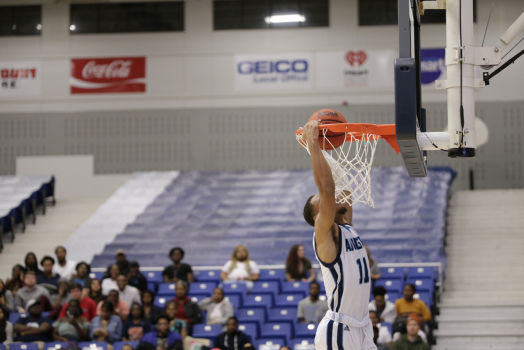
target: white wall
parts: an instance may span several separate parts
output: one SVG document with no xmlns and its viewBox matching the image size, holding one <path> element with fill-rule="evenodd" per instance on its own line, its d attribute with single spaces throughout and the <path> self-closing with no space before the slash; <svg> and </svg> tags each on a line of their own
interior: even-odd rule
<svg viewBox="0 0 524 350">
<path fill-rule="evenodd" d="M 0 113 L 151 109 L 206 108 L 230 107 L 334 105 L 346 101 L 352 104 L 393 103 L 393 89 L 349 92 L 342 89 L 275 92 L 235 92 L 233 81 L 234 55 L 239 53 L 292 52 L 384 48 L 396 48 L 398 44 L 397 26 L 358 27 L 357 0 L 330 0 L 330 28 L 321 28 L 212 31 L 212 0 L 186 0 L 185 31 L 180 33 L 136 34 L 69 35 L 69 3 L 46 0 L 0 0 L 0 4 L 43 3 L 42 37 L 0 37 L 0 60 L 29 60 L 40 59 L 42 63 L 42 93 L 40 98 L 14 98 L 0 100 Z M 86 96 L 72 96 L 69 92 L 70 58 L 133 56 L 147 56 L 147 94 L 117 94 Z M 514 101 L 523 99 L 521 83 L 524 73 L 524 60 L 517 63 L 494 79 L 490 87 L 477 93 L 478 101 Z M 486 42 L 491 45 L 524 10 L 524 0 L 498 0 L 495 5 Z M 422 34 L 423 47 L 445 47 L 445 25 L 425 25 Z M 476 40 L 480 45 L 492 0 L 478 0 L 478 20 L 475 26 Z M 423 98 L 427 101 L 446 102 L 445 92 L 425 89 Z"/>
</svg>

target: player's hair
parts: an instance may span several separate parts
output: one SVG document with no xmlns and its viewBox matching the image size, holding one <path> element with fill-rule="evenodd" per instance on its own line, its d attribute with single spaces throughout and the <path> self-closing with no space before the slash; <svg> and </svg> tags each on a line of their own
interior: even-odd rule
<svg viewBox="0 0 524 350">
<path fill-rule="evenodd" d="M 238 251 L 238 250 L 243 249 L 246 251 L 246 258 L 245 263 L 248 274 L 251 274 L 250 263 L 249 251 L 247 249 L 244 245 L 240 245 L 236 246 L 232 254 L 231 259 L 232 263 L 229 269 L 229 272 L 233 271 L 236 268 L 238 259 L 237 259 L 236 255 Z"/>
<path fill-rule="evenodd" d="M 292 278 L 297 278 L 299 274 L 299 273 L 298 269 L 301 261 L 303 265 L 304 266 L 306 262 L 306 260 L 303 256 L 303 258 L 299 258 L 297 254 L 299 247 L 304 246 L 301 244 L 297 244 L 292 246 L 289 252 L 288 256 L 286 260 L 286 268 L 289 272 Z"/>
<path fill-rule="evenodd" d="M 315 226 L 314 215 L 315 217 L 314 211 L 314 207 L 311 201 L 314 196 L 314 195 L 310 197 L 309 197 L 304 207 L 303 214 L 305 221 L 309 224 L 314 227 Z"/>
<path fill-rule="evenodd" d="M 382 296 L 384 297 L 387 293 L 386 288 L 382 286 L 378 286 L 373 288 L 372 293 L 375 296 Z"/>
<path fill-rule="evenodd" d="M 415 294 L 416 292 L 416 286 L 413 284 L 406 284 L 404 287 L 408 286 L 412 289 Z"/>
<path fill-rule="evenodd" d="M 174 253 L 177 249 L 180 253 L 183 260 L 185 254 L 184 250 L 180 247 L 175 247 L 171 249 L 169 253 L 169 257 L 171 257 L 173 253 Z"/>
</svg>

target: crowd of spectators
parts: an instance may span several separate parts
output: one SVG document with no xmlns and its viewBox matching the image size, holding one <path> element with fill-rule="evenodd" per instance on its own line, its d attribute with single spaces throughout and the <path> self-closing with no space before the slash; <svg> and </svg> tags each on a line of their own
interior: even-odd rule
<svg viewBox="0 0 524 350">
<path fill-rule="evenodd" d="M 108 265 L 102 280 L 90 277 L 90 264 L 68 260 L 66 248 L 60 246 L 55 249 L 55 257 L 45 255 L 40 261 L 39 267 L 34 253 L 26 254 L 24 265 L 14 265 L 12 275 L 5 282 L 0 279 L 0 343 L 7 345 L 13 342 L 37 342 L 41 347 L 45 342 L 56 341 L 68 342 L 101 341 L 111 344 L 121 340 L 147 343 L 154 349 L 182 349 L 182 341 L 192 335 L 194 324 L 203 323 L 222 326 L 223 333 L 215 340 L 215 347 L 225 350 L 237 350 L 252 343 L 251 337 L 239 330 L 234 307 L 225 296 L 222 287 L 215 288 L 211 296 L 196 303 L 189 296 L 189 284 L 195 280 L 192 267 L 182 262 L 184 258 L 184 250 L 178 246 L 170 250 L 169 255 L 172 263 L 162 271 L 163 282 L 174 283 L 175 297 L 160 307 L 154 304 L 155 294 L 148 287 L 148 282 L 137 261 L 128 262 L 124 251 L 120 249 L 116 253 L 115 263 Z M 373 325 L 375 342 L 379 349 L 408 349 L 429 349 L 424 328 L 431 319 L 431 313 L 423 302 L 413 298 L 417 287 L 409 284 L 404 287 L 403 297 L 394 303 L 386 299 L 386 288 L 379 286 L 372 289 L 373 299 L 369 304 L 369 316 Z M 326 301 L 321 298 L 321 287 L 311 263 L 305 256 L 305 248 L 301 245 L 295 245 L 290 249 L 286 262 L 286 280 L 290 282 L 296 281 L 309 283 L 309 295 L 298 303 L 297 321 L 304 323 L 319 323 L 329 308 Z M 250 291 L 259 278 L 260 270 L 256 262 L 250 259 L 246 246 L 239 245 L 234 250 L 230 260 L 225 263 L 220 273 L 222 283 L 244 283 Z M 373 281 L 380 278 L 380 270 L 366 246 Z M 26 317 L 21 317 L 12 325 L 8 320 L 11 312 L 25 313 Z M 380 323 L 393 323 L 393 333 Z"/>
</svg>

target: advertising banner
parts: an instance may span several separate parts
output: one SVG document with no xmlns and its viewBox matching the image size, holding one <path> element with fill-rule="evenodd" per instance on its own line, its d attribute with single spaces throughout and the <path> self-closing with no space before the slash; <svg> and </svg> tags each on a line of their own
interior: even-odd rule
<svg viewBox="0 0 524 350">
<path fill-rule="evenodd" d="M 39 96 L 41 83 L 40 78 L 41 74 L 40 61 L 0 61 L 0 97 L 27 96 Z"/>
<path fill-rule="evenodd" d="M 436 49 L 421 49 L 421 84 L 424 85 L 433 84 L 437 80 L 442 80 L 446 79 L 445 51 L 445 48 L 440 48 Z"/>
<path fill-rule="evenodd" d="M 119 58 L 103 58 L 71 59 L 71 66 L 70 89 L 71 94 L 102 93 L 134 93 L 146 91 L 146 57 L 121 57 Z"/>
</svg>

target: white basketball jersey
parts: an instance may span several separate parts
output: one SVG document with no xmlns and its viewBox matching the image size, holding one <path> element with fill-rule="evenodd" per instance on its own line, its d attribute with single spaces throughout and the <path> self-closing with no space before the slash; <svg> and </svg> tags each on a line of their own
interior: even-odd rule
<svg viewBox="0 0 524 350">
<path fill-rule="evenodd" d="M 368 258 L 364 246 L 355 230 L 348 224 L 344 225 L 338 225 L 339 231 L 339 245 L 338 256 L 332 263 L 328 264 L 321 261 L 318 256 L 317 252 L 315 236 L 314 235 L 313 242 L 316 257 L 320 264 L 327 296 L 328 300 L 328 305 L 331 311 L 347 315 L 361 321 L 368 313 L 368 308 L 371 282 Z"/>
</svg>

